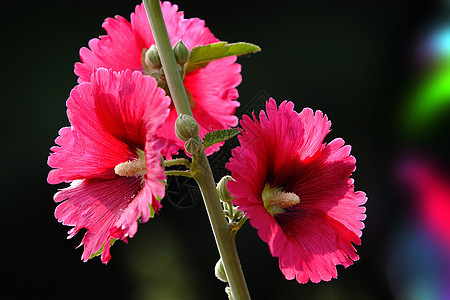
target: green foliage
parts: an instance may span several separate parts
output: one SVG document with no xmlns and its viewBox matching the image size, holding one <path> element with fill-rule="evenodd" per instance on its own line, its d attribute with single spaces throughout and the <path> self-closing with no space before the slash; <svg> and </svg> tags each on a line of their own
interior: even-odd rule
<svg viewBox="0 0 450 300">
<path fill-rule="evenodd" d="M 203 141 L 204 148 L 206 148 L 220 142 L 227 140 L 240 133 L 239 129 L 237 128 L 232 128 L 230 129 L 218 130 L 216 131 L 207 133 L 204 138 Z"/>
<path fill-rule="evenodd" d="M 261 49 L 259 46 L 249 43 L 241 42 L 228 44 L 227 42 L 219 42 L 211 44 L 195 47 L 191 51 L 189 60 L 186 66 L 186 72 L 193 71 L 204 67 L 212 61 L 222 58 L 235 55 L 241 55 L 253 53 L 261 51 Z"/>
</svg>

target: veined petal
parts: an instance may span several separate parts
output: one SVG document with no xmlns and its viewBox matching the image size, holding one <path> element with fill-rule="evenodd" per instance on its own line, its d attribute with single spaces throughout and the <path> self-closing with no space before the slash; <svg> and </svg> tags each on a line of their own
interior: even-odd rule
<svg viewBox="0 0 450 300">
<path fill-rule="evenodd" d="M 241 68 L 240 64 L 235 63 L 237 57 L 233 56 L 214 61 L 210 63 L 204 68 L 188 73 L 184 81 L 185 86 L 191 93 L 196 106 L 192 109 L 194 117 L 200 125 L 200 136 L 202 137 L 209 132 L 221 129 L 225 129 L 236 126 L 238 122 L 237 118 L 234 114 L 237 107 L 240 105 L 238 101 L 234 101 L 238 98 L 238 92 L 236 88 L 241 82 L 242 79 L 240 74 Z M 221 145 L 213 145 L 205 150 L 206 154 L 209 155 L 218 150 Z"/>
<path fill-rule="evenodd" d="M 107 34 L 100 37 L 100 39 L 92 39 L 89 43 L 89 48 L 83 47 L 80 51 L 80 56 L 82 63 L 75 63 L 75 74 L 79 76 L 78 82 L 88 82 L 95 68 L 102 67 L 116 71 L 128 69 L 133 70 L 143 70 L 141 60 L 141 53 L 144 45 L 139 40 L 134 33 L 130 23 L 124 18 L 119 15 L 114 18 L 107 18 L 102 26 L 106 30 Z"/>
<path fill-rule="evenodd" d="M 233 198 L 233 204 L 246 214 L 252 226 L 256 228 L 261 239 L 267 243 L 273 256 L 278 257 L 280 269 L 288 280 L 296 278 L 299 283 L 326 281 L 337 277 L 336 265 L 350 266 L 358 257 L 352 243 L 359 245 L 365 218 L 365 209 L 362 205 L 368 200 L 363 192 L 355 192 L 353 181 L 350 177 L 355 168 L 355 158 L 350 155 L 350 146 L 345 146 L 343 139 L 336 139 L 327 145 L 323 141 L 330 128 L 330 122 L 320 111 L 314 112 L 310 109 L 305 109 L 299 114 L 295 112 L 293 103 L 285 101 L 277 108 L 275 101 L 271 98 L 266 105 L 266 112 L 260 112 L 259 121 L 253 113 L 253 119 L 245 116 L 241 122 L 242 134 L 239 138 L 241 146 L 233 149 L 231 161 L 225 166 L 231 171 L 234 181 L 228 181 L 227 186 Z M 263 192 L 268 188 L 279 193 L 279 198 L 283 194 L 297 196 L 293 206 L 271 207 L 270 213 L 265 207 Z M 286 203 L 279 199 L 271 205 Z"/>
<path fill-rule="evenodd" d="M 61 146 L 51 148 L 53 152 L 48 159 L 48 165 L 55 169 L 50 172 L 48 179 L 49 183 L 54 183 L 92 177 L 110 178 L 114 177 L 114 168 L 117 164 L 137 158 L 136 148 L 144 150 L 147 134 L 155 135 L 157 129 L 162 126 L 169 112 L 168 108 L 170 99 L 166 97 L 164 91 L 158 88 L 155 80 L 138 72 L 125 71 L 119 73 L 104 69 L 97 69 L 92 78 L 92 83 L 82 83 L 74 88 L 67 102 L 68 114 L 72 127 L 60 131 L 61 136 L 55 141 Z"/>
<path fill-rule="evenodd" d="M 67 103 L 68 109 L 67 113 L 72 125 L 70 128 L 63 128 L 60 132 L 60 136 L 54 141 L 60 145 L 50 148 L 55 153 L 51 153 L 48 159 L 48 165 L 54 169 L 50 171 L 48 178 L 48 182 L 52 184 L 90 177 L 95 177 L 110 178 L 114 177 L 114 166 L 119 163 L 136 157 L 130 147 L 125 143 L 104 132 L 95 112 L 94 98 L 91 92 L 91 87 L 89 83 L 83 83 L 73 89 L 70 97 Z"/>
<path fill-rule="evenodd" d="M 127 70 L 119 73 L 114 72 L 101 68 L 96 71 L 91 80 L 93 87 L 95 98 L 95 111 L 104 130 L 109 133 L 117 139 L 125 142 L 137 148 L 143 149 L 145 144 L 147 134 L 154 135 L 159 127 L 163 125 L 169 113 L 170 98 L 166 96 L 164 91 L 157 87 L 156 80 L 148 76 L 143 76 L 140 72 Z"/>
<path fill-rule="evenodd" d="M 88 229 L 82 241 L 84 245 L 83 260 L 88 260 L 92 254 L 103 248 L 101 259 L 105 264 L 110 258 L 110 247 L 112 239 L 121 239 L 125 241 L 137 232 L 137 219 L 147 222 L 150 216 L 150 205 L 157 211 L 161 206 L 158 200 L 164 197 L 164 183 L 165 175 L 160 159 L 161 150 L 166 146 L 166 141 L 157 137 L 156 132 L 163 124 L 169 113 L 170 100 L 162 89 L 158 88 L 155 79 L 129 70 L 117 72 L 100 68 L 94 72 L 90 83 L 82 83 L 73 89 L 71 96 L 67 102 L 69 120 L 73 126 L 60 129 L 60 135 L 55 141 L 60 145 L 51 148 L 53 152 L 48 159 L 49 166 L 57 169 L 50 171 L 48 178 L 49 183 L 58 183 L 62 181 L 72 182 L 70 187 L 55 194 L 55 202 L 62 202 L 55 211 L 55 216 L 65 225 L 75 226 L 69 233 L 70 238 L 83 228 Z M 137 159 L 143 162 L 145 157 L 145 168 L 141 166 L 138 173 L 115 173 L 116 166 Z"/>
<path fill-rule="evenodd" d="M 86 228 L 87 230 L 81 244 L 85 246 L 82 258 L 85 262 L 90 258 L 92 254 L 98 252 L 104 244 L 105 246 L 104 251 L 109 251 L 109 244 L 111 240 L 110 229 L 114 227 L 119 219 L 130 204 L 142 185 L 142 178 L 134 177 L 120 177 L 118 176 L 114 179 L 88 179 L 76 182 L 69 187 L 58 192 L 54 198 L 56 202 L 63 202 L 55 209 L 55 217 L 65 225 L 74 226 L 70 233 L 70 237 L 74 235 L 82 228 Z M 105 257 L 103 261 L 105 264 L 110 257 Z"/>
</svg>

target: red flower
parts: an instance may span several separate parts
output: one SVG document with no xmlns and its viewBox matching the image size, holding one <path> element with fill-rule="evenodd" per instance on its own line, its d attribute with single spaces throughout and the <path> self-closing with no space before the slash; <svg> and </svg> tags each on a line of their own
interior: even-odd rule
<svg viewBox="0 0 450 300">
<path fill-rule="evenodd" d="M 92 39 L 89 43 L 89 48 L 81 48 L 80 53 L 82 63 L 75 63 L 75 72 L 79 77 L 79 82 L 89 81 L 94 68 L 99 67 L 111 68 L 116 71 L 128 69 L 137 70 L 145 74 L 147 73 L 142 58 L 142 53 L 155 43 L 146 13 L 143 5 L 137 5 L 135 12 L 131 16 L 131 23 L 121 16 L 106 19 L 103 26 L 108 34 L 97 39 Z M 186 73 L 183 84 L 192 95 L 194 103 L 192 107 L 193 114 L 200 126 L 200 134 L 202 138 L 207 132 L 237 126 L 238 120 L 234 113 L 239 103 L 233 100 L 238 99 L 238 93 L 235 87 L 241 82 L 240 65 L 236 63 L 236 56 L 216 60 L 210 63 L 204 68 Z M 188 48 L 219 42 L 205 25 L 204 21 L 197 18 L 185 19 L 183 12 L 178 12 L 178 7 L 165 1 L 161 6 L 170 40 L 173 45 L 181 39 Z M 164 155 L 169 155 L 177 154 L 179 149 L 184 149 L 184 143 L 175 137 L 174 126 L 177 115 L 172 104 L 171 111 L 165 125 L 158 131 L 158 135 L 168 140 L 168 145 L 164 151 Z M 207 155 L 217 151 L 223 143 L 209 147 L 206 151 Z"/>
<path fill-rule="evenodd" d="M 53 168 L 48 175 L 48 183 L 55 184 L 70 181 L 70 187 L 59 191 L 54 197 L 55 202 L 63 202 L 56 208 L 55 217 L 65 225 L 74 226 L 69 232 L 69 237 L 74 236 L 82 228 L 88 229 L 81 243 L 85 245 L 82 259 L 86 261 L 103 247 L 101 260 L 105 263 L 110 259 L 110 245 L 113 239 L 126 239 L 136 234 L 138 217 L 145 223 L 149 218 L 153 210 L 158 210 L 161 206 L 156 197 L 164 197 L 165 191 L 163 182 L 165 175 L 160 159 L 160 151 L 165 147 L 165 141 L 156 136 L 156 132 L 168 116 L 170 100 L 158 86 L 155 79 L 129 70 L 118 73 L 104 69 L 98 69 L 93 74 L 90 83 L 81 83 L 73 89 L 67 102 L 67 113 L 72 126 L 62 128 L 55 142 L 60 146 L 53 146 L 47 163 Z"/>
<path fill-rule="evenodd" d="M 359 206 L 367 202 L 364 192 L 354 192 L 353 179 L 348 178 L 355 169 L 355 158 L 350 155 L 351 146 L 344 146 L 343 139 L 336 139 L 328 144 L 322 143 L 332 125 L 320 111 L 314 112 L 307 107 L 299 114 L 293 110 L 294 103 L 283 101 L 278 110 L 274 100 L 270 99 L 266 105 L 267 115 L 261 110 L 258 121 L 253 113 L 253 121 L 246 115 L 241 122 L 242 134 L 239 138 L 241 146 L 233 150 L 232 157 L 227 165 L 235 181 L 228 181 L 229 191 L 234 198 L 233 203 L 246 213 L 251 225 L 256 228 L 261 239 L 268 243 L 272 255 L 279 258 L 279 267 L 287 279 L 296 279 L 299 283 L 326 281 L 337 277 L 336 265 L 340 264 L 347 267 L 359 258 L 352 244 L 360 245 L 360 238 L 364 225 L 361 221 L 365 219 L 365 207 Z"/>
</svg>

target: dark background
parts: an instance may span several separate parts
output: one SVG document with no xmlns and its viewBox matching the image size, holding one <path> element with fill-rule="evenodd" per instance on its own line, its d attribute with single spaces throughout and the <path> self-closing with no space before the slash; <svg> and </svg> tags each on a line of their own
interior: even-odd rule
<svg viewBox="0 0 450 300">
<path fill-rule="evenodd" d="M 341 136 L 352 147 L 358 168 L 354 175 L 357 190 L 363 190 L 368 194 L 366 227 L 363 232 L 362 243 L 357 249 L 361 259 L 348 269 L 338 267 L 339 278 L 327 283 L 299 285 L 296 281 L 287 281 L 279 270 L 277 261 L 249 224 L 237 235 L 237 246 L 252 299 L 394 299 L 396 287 L 388 282 L 387 267 L 392 235 L 408 212 L 396 183 L 394 172 L 397 161 L 403 153 L 417 149 L 443 158 L 448 152 L 448 124 L 437 128 L 422 138 L 407 137 L 400 132 L 398 119 L 405 101 L 404 90 L 415 77 L 414 48 L 424 37 L 425 32 L 444 17 L 444 4 L 438 1 L 303 1 L 287 2 L 235 1 L 218 2 L 204 1 L 177 2 L 186 17 L 200 17 L 220 40 L 232 42 L 247 41 L 260 45 L 263 52 L 241 59 L 243 80 L 239 88 L 241 107 L 237 112 L 238 116 L 251 112 L 252 106 L 261 108 L 268 95 L 278 101 L 288 99 L 295 102 L 297 111 L 305 107 L 323 110 L 332 122 L 332 131 L 325 141 Z M 82 232 L 70 240 L 65 239 L 70 228 L 59 224 L 53 215 L 56 205 L 51 198 L 59 186 L 52 186 L 45 182 L 49 169 L 45 161 L 59 129 L 68 125 L 65 102 L 76 83 L 73 66 L 79 59 L 78 52 L 90 39 L 106 33 L 100 26 L 105 18 L 120 14 L 128 19 L 138 1 L 39 1 L 10 3 L 2 7 L 2 106 L 1 110 L 2 154 L 1 257 L 3 261 L 0 271 L 7 279 L 2 281 L 1 299 L 12 299 L 225 299 L 224 284 L 214 279 L 213 268 L 218 256 L 204 207 L 201 202 L 188 209 L 181 209 L 169 201 L 165 202 L 159 216 L 140 226 L 138 232 L 128 245 L 119 242 L 112 247 L 112 260 L 105 266 L 97 258 L 85 263 L 80 260 L 82 249 L 74 249 L 81 242 Z"/>
</svg>

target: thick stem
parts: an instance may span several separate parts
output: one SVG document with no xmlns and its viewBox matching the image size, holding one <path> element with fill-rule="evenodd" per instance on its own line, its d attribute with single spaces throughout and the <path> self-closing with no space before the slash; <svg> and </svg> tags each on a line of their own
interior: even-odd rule
<svg viewBox="0 0 450 300">
<path fill-rule="evenodd" d="M 161 10 L 159 0 L 143 0 L 151 28 L 156 44 L 162 65 L 175 108 L 178 114 L 183 113 L 192 116 L 192 112 L 184 87 L 179 68 L 174 55 Z"/>
<path fill-rule="evenodd" d="M 203 152 L 198 159 L 198 166 L 199 170 L 194 177 L 200 188 L 203 197 L 215 238 L 218 249 L 223 262 L 224 267 L 227 278 L 232 291 L 233 300 L 246 299 L 250 299 L 250 297 L 242 270 L 235 243 L 234 235 L 231 235 L 229 227 L 224 215 L 223 210 L 215 185 L 214 179 L 206 156 Z"/>
<path fill-rule="evenodd" d="M 236 249 L 234 237 L 231 236 L 218 195 L 214 179 L 206 156 L 203 152 L 193 159 L 191 171 L 194 166 L 199 170 L 191 173 L 200 187 L 216 242 L 232 292 L 233 300 L 250 299 L 249 294 Z M 172 50 L 172 47 L 167 32 L 162 14 L 159 0 L 143 0 L 146 10 L 165 74 L 170 92 L 177 111 L 178 115 L 182 113 L 192 116 L 192 112 L 184 87 L 180 72 Z"/>
</svg>

